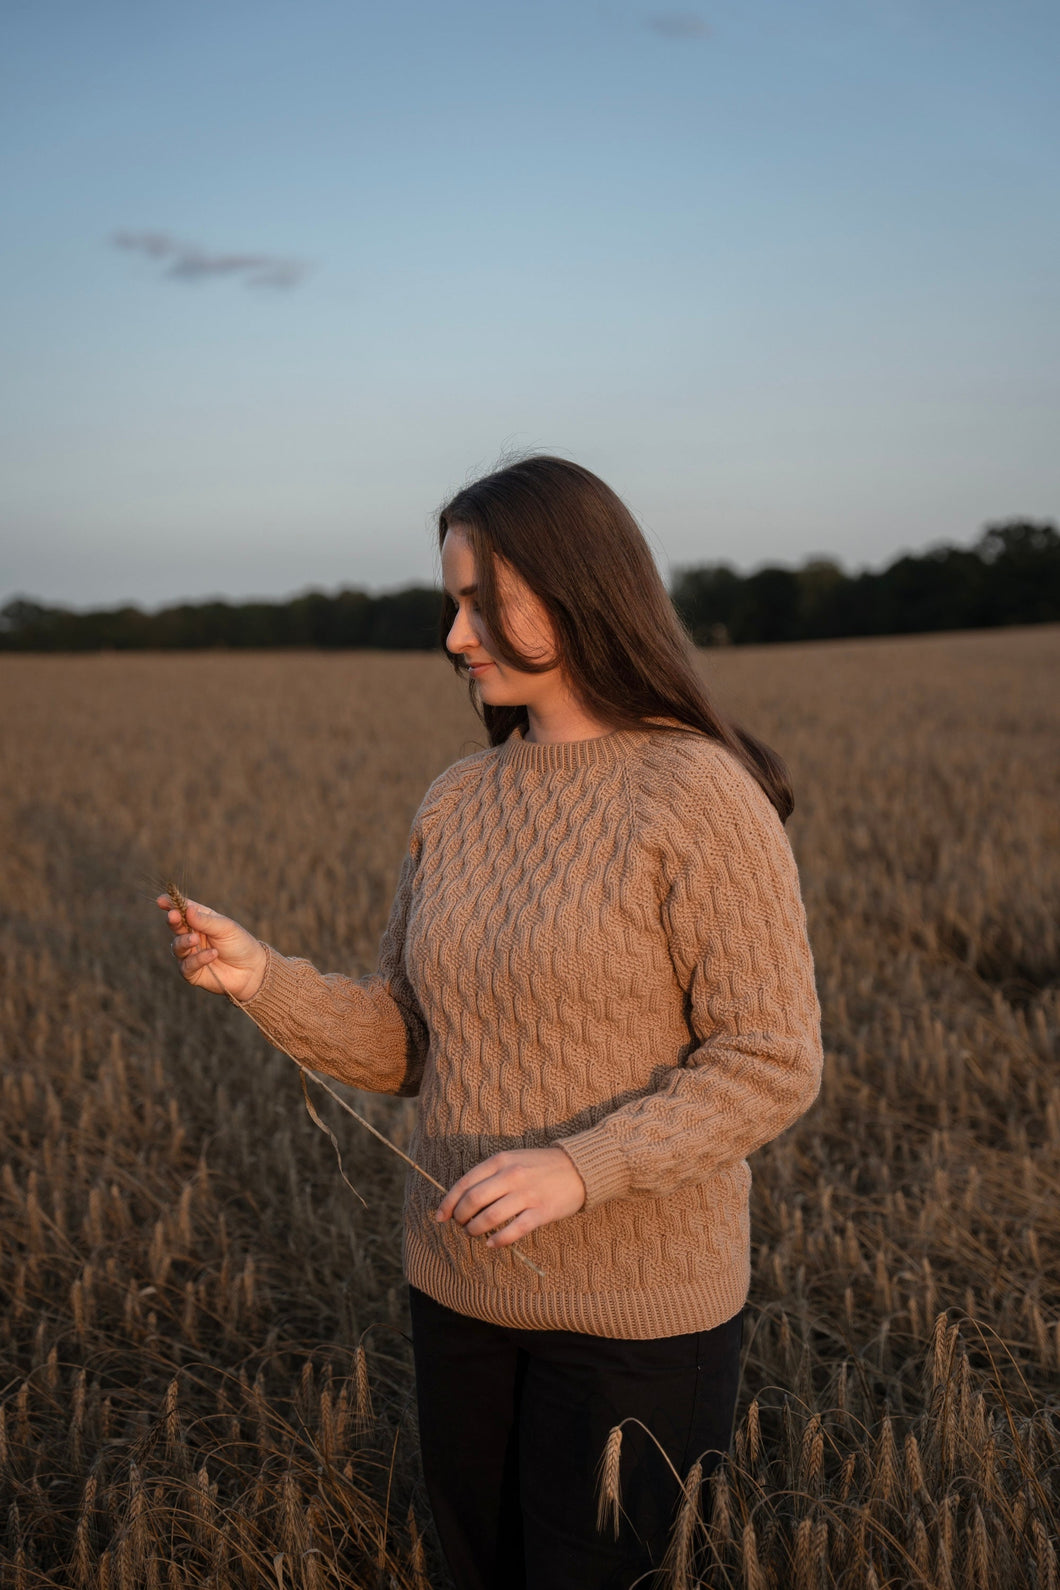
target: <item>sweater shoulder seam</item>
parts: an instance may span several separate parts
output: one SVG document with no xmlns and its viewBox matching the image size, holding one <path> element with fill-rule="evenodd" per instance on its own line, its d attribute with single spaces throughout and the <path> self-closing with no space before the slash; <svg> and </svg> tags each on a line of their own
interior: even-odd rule
<svg viewBox="0 0 1060 1590">
<path fill-rule="evenodd" d="M 651 787 L 654 780 L 665 777 L 667 768 L 672 765 L 673 757 L 669 747 L 660 745 L 658 736 L 650 735 L 623 764 L 623 775 L 629 807 L 631 830 L 637 842 L 636 853 L 644 856 L 654 845 L 661 864 L 661 882 L 664 895 L 672 884 L 677 865 L 677 847 L 674 841 L 674 823 L 660 817 L 657 797 Z M 663 734 L 667 740 L 678 737 L 664 730 Z"/>
<path fill-rule="evenodd" d="M 676 822 L 668 810 L 667 819 L 646 817 L 638 811 L 638 805 L 648 802 L 649 812 L 659 811 L 659 803 L 651 788 L 652 782 L 668 776 L 681 764 L 694 764 L 697 776 L 714 784 L 723 800 L 731 799 L 736 790 L 746 790 L 753 802 L 755 794 L 764 798 L 764 792 L 728 746 L 707 734 L 688 734 L 686 739 L 699 741 L 697 746 L 647 747 L 637 755 L 639 792 L 631 788 L 632 770 L 626 772 L 635 829 L 639 836 L 650 830 L 660 851 L 669 882 L 682 868 L 680 835 L 693 835 L 698 823 L 711 823 L 710 802 L 701 817 L 685 811 Z M 676 741 L 678 734 L 666 736 Z"/>
</svg>

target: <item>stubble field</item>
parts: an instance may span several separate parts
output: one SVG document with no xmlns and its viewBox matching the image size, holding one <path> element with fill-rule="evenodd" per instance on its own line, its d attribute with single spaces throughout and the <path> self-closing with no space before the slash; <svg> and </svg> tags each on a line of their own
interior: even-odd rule
<svg viewBox="0 0 1060 1590">
<path fill-rule="evenodd" d="M 460 687 L 441 658 L 270 653 L 3 658 L 0 715 L 5 772 L 0 798 L 0 1162 L 0 1554 L 4 1586 L 444 1590 L 416 1461 L 414 1405 L 399 1249 L 402 1163 L 327 1100 L 320 1100 L 366 1208 L 342 1184 L 331 1147 L 305 1115 L 297 1074 L 236 1009 L 181 984 L 152 895 L 165 871 L 287 952 L 356 974 L 371 971 L 410 817 L 431 777 L 482 739 Z M 787 829 L 799 864 L 823 1011 L 827 1071 L 820 1099 L 798 1126 L 754 1158 L 754 1277 L 735 1453 L 699 1509 L 692 1485 L 673 1541 L 672 1585 L 1060 1590 L 1060 1078 L 1056 1067 L 1060 1022 L 1060 627 L 994 632 L 707 652 L 701 662 L 716 701 L 787 758 L 798 803 Z M 416 1104 L 356 1095 L 357 1107 L 404 1144 Z"/>
</svg>

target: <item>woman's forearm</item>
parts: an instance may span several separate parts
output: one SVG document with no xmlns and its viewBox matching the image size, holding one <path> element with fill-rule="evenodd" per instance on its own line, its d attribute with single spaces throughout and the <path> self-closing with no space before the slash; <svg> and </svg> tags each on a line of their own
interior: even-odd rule
<svg viewBox="0 0 1060 1590">
<path fill-rule="evenodd" d="M 359 979 L 320 971 L 307 960 L 283 956 L 267 945 L 267 961 L 261 985 L 252 1000 L 237 1002 L 275 1045 L 296 1059 L 353 1086 L 380 1092 L 406 1095 L 418 1092 L 425 1051 L 426 1035 L 417 1011 L 378 973 Z"/>
</svg>

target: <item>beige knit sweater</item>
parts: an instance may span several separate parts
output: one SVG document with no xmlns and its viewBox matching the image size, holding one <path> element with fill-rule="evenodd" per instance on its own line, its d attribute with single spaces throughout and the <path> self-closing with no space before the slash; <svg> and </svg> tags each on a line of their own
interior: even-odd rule
<svg viewBox="0 0 1060 1590">
<path fill-rule="evenodd" d="M 741 1308 L 749 1289 L 749 1153 L 793 1123 L 818 1093 L 822 1061 L 820 1010 L 797 870 L 782 822 L 758 785 L 725 747 L 697 733 L 654 726 L 571 743 L 527 743 L 520 735 L 455 763 L 431 785 L 415 817 L 376 973 L 355 981 L 269 950 L 264 982 L 248 1008 L 267 1034 L 297 1058 L 360 1088 L 421 1097 L 410 1154 L 446 1187 L 485 1157 L 509 1147 L 562 1145 L 583 1177 L 588 1196 L 580 1212 L 524 1236 L 518 1245 L 545 1275 L 432 1215 L 441 1195 L 412 1170 L 406 1185 L 404 1264 L 408 1281 L 458 1312 L 517 1327 L 570 1329 L 607 1337 L 647 1338 L 713 1328 Z"/>
</svg>

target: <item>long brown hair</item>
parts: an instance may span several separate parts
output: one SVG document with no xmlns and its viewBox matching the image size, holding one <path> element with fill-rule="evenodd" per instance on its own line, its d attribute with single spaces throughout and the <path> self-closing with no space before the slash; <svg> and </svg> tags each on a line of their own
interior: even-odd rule
<svg viewBox="0 0 1060 1590">
<path fill-rule="evenodd" d="M 615 728 L 643 726 L 653 720 L 668 719 L 722 742 L 754 776 L 785 823 L 795 805 L 789 774 L 781 756 L 714 707 L 694 665 L 694 648 L 671 603 L 643 534 L 623 502 L 600 478 L 575 463 L 549 455 L 527 455 L 460 489 L 439 513 L 439 547 L 451 526 L 465 532 L 476 561 L 478 602 L 493 650 L 512 667 L 538 673 L 556 665 L 556 658 L 535 662 L 517 652 L 506 630 L 497 579 L 497 559 L 511 567 L 545 606 L 557 638 L 559 659 L 584 706 L 601 721 Z M 471 698 L 495 746 L 518 728 L 529 726 L 526 707 L 481 704 L 471 683 Z M 445 593 L 440 633 L 443 645 L 456 616 L 456 603 Z M 457 672 L 466 672 L 460 657 L 453 658 Z"/>
</svg>

